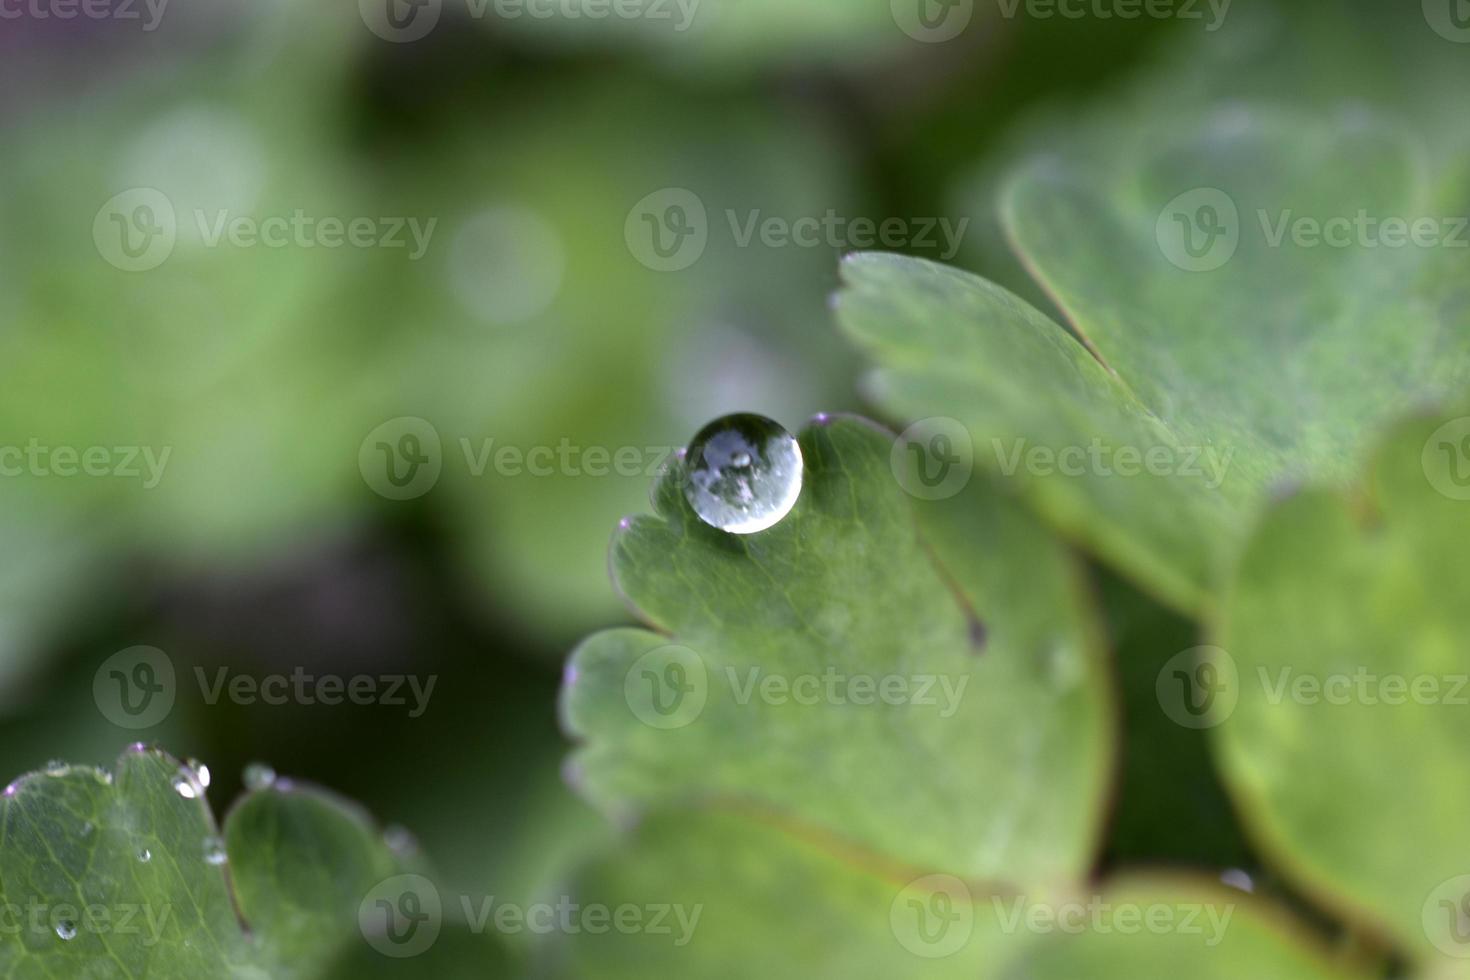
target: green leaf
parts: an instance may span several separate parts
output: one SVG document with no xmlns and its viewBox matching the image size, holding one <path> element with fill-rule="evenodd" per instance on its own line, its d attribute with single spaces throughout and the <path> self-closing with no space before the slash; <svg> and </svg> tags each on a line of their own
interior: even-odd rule
<svg viewBox="0 0 1470 980">
<path fill-rule="evenodd" d="M 1304 936 L 1285 910 L 1242 892 L 1179 877 L 1124 877 L 1098 890 L 1059 883 L 1026 891 L 998 890 L 937 875 L 908 880 L 888 869 L 747 815 L 689 811 L 656 814 L 632 832 L 623 849 L 586 864 L 571 885 L 581 908 L 628 909 L 629 929 L 573 932 L 540 949 L 538 975 L 616 980 L 654 975 L 726 980 L 755 976 L 783 980 L 816 977 L 892 980 L 912 977 L 975 980 L 1056 980 L 1186 976 L 1209 980 L 1255 977 L 1282 980 L 1369 977 L 1343 957 L 1333 963 Z M 658 920 L 662 928 L 641 928 Z"/>
<path fill-rule="evenodd" d="M 1470 378 L 1463 253 L 1447 248 L 1375 246 L 1352 229 L 1348 246 L 1304 245 L 1281 221 L 1433 218 L 1429 192 L 1411 142 L 1390 125 L 1360 114 L 1310 118 L 1239 108 L 1186 123 L 1157 126 L 1130 151 L 1094 161 L 1051 158 L 1034 162 L 1015 176 L 1002 203 L 1010 236 L 1021 257 L 1070 320 L 1070 331 L 997 286 L 958 271 L 888 256 L 862 255 L 847 262 L 838 319 L 881 368 L 875 386 L 881 404 L 900 417 L 954 416 L 969 426 L 978 459 L 1018 481 L 1041 514 L 1164 600 L 1186 611 L 1205 609 L 1272 486 L 1305 478 L 1347 481 L 1367 440 L 1392 418 Z"/>
<path fill-rule="evenodd" d="M 1387 935 L 1417 958 L 1470 957 L 1463 939 L 1470 884 L 1470 785 L 1463 758 L 1470 728 L 1465 642 L 1470 626 L 1465 587 L 1470 578 L 1470 490 L 1470 420 L 1425 416 L 1399 426 L 1375 461 L 1368 500 L 1314 488 L 1274 507 L 1253 537 L 1223 607 L 1214 674 L 1198 673 L 1201 697 L 1211 697 L 1220 762 L 1246 821 L 1270 855 L 1326 905 Z"/>
<path fill-rule="evenodd" d="M 1189 880 L 1138 875 L 1115 880 L 1100 894 L 1025 909 L 1030 920 L 1044 923 L 1053 912 L 1062 928 L 1048 929 L 1048 940 L 1031 948 L 1023 958 L 1003 973 L 1005 980 L 1116 980 L 1144 977 L 1188 977 L 1194 980 L 1236 980 L 1247 977 L 1275 980 L 1321 980 L 1370 977 L 1375 974 L 1340 957 L 1331 959 L 1303 937 L 1284 911 L 1247 894 Z"/>
<path fill-rule="evenodd" d="M 1108 687 L 1076 566 L 1063 548 L 988 485 L 976 480 L 963 495 L 918 510 L 891 470 L 892 436 L 858 419 L 820 419 L 798 436 L 806 466 L 802 496 L 788 517 L 762 533 L 738 538 L 703 524 L 682 497 L 679 467 L 655 488 L 656 516 L 633 519 L 613 542 L 612 569 L 618 585 L 646 619 L 665 632 L 624 629 L 595 634 L 572 657 L 562 703 L 568 730 L 585 743 L 570 762 L 574 780 L 595 803 L 617 816 L 653 807 L 712 801 L 749 806 L 899 864 L 1003 881 L 1070 878 L 1087 868 L 1099 830 L 1099 809 L 1113 755 Z"/>
<path fill-rule="evenodd" d="M 976 980 L 989 959 L 1008 947 L 990 929 L 982 907 L 961 899 L 952 931 L 935 922 L 929 947 L 908 926 L 908 899 L 921 895 L 898 879 L 818 842 L 741 813 L 685 812 L 658 814 L 639 826 L 625 845 L 590 862 L 573 878 L 570 891 L 584 908 L 637 909 L 646 928 L 577 932 L 544 944 L 538 952 L 538 976 L 616 980 L 659 976 L 730 980 L 756 976 L 782 980 L 817 977 L 888 980 L 912 977 Z M 663 924 L 651 927 L 657 914 Z"/>
<path fill-rule="evenodd" d="M 196 771 L 155 750 L 134 745 L 111 770 L 55 765 L 14 782 L 0 798 L 0 899 L 9 920 L 0 935 L 0 972 L 16 977 L 67 976 L 98 978 L 322 978 L 360 975 L 364 966 L 419 976 L 411 970 L 472 946 L 479 977 L 503 974 L 503 955 L 479 936 L 470 943 L 452 927 L 443 949 L 426 950 L 435 960 L 415 960 L 381 953 L 382 939 L 370 931 L 372 907 L 359 917 L 366 901 L 411 870 L 358 808 L 322 791 L 278 780 L 273 786 L 245 794 L 230 812 L 222 834 L 216 827 Z"/>
</svg>

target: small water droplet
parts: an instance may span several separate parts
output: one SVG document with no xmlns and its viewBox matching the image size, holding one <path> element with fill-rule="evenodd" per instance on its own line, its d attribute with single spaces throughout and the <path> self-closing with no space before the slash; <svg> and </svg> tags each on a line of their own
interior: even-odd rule
<svg viewBox="0 0 1470 980">
<path fill-rule="evenodd" d="M 190 758 L 187 763 L 189 767 L 193 770 L 198 783 L 202 788 L 208 788 L 212 777 L 208 766 L 197 759 Z"/>
<path fill-rule="evenodd" d="M 49 760 L 44 767 L 44 772 L 48 775 L 53 777 L 66 775 L 70 770 L 68 764 L 60 760 Z"/>
<path fill-rule="evenodd" d="M 98 782 L 104 785 L 113 785 L 113 775 L 110 771 L 102 769 L 96 769 L 95 773 Z"/>
<path fill-rule="evenodd" d="M 221 838 L 212 836 L 206 838 L 204 842 L 204 856 L 207 863 L 214 866 L 223 865 L 227 860 L 227 853 Z"/>
<path fill-rule="evenodd" d="M 89 837 L 95 832 L 95 825 L 90 821 L 86 821 L 81 828 L 81 834 L 84 838 Z"/>
<path fill-rule="evenodd" d="M 384 841 L 391 851 L 400 855 L 410 854 L 417 850 L 418 846 L 417 840 L 410 831 L 400 825 L 393 825 L 386 828 L 384 835 Z"/>
<path fill-rule="evenodd" d="M 1242 869 L 1235 868 L 1224 871 L 1221 875 L 1221 881 L 1226 885 L 1244 892 L 1250 893 L 1254 892 L 1254 882 L 1249 873 Z"/>
<path fill-rule="evenodd" d="M 276 774 L 273 768 L 263 763 L 249 763 L 243 771 L 243 781 L 247 789 L 251 791 L 261 791 L 271 788 L 276 781 Z"/>
<path fill-rule="evenodd" d="M 190 773 L 179 773 L 173 777 L 171 781 L 174 789 L 180 796 L 186 799 L 196 799 L 201 795 L 202 789 Z"/>
<path fill-rule="evenodd" d="M 151 850 L 146 847 L 141 847 L 136 853 L 137 859 L 142 863 L 147 863 L 151 861 L 152 855 Z"/>
<path fill-rule="evenodd" d="M 755 533 L 774 526 L 791 511 L 800 494 L 802 482 L 802 455 L 796 439 L 779 424 L 760 415 L 737 414 L 717 419 L 699 432 L 687 449 L 688 482 L 684 494 L 700 519 L 714 527 L 735 534 Z"/>
<path fill-rule="evenodd" d="M 55 926 L 56 935 L 64 941 L 71 941 L 77 934 L 77 929 L 76 924 L 69 920 L 63 919 L 57 922 Z"/>
</svg>

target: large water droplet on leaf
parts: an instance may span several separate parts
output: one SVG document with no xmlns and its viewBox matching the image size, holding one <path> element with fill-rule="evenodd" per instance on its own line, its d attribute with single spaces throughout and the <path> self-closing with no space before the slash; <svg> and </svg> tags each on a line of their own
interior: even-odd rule
<svg viewBox="0 0 1470 980">
<path fill-rule="evenodd" d="M 69 941 L 76 937 L 77 933 L 77 927 L 72 921 L 64 919 L 58 921 L 55 925 L 55 931 L 58 937 L 65 941 Z"/>
<path fill-rule="evenodd" d="M 756 414 L 734 414 L 717 419 L 699 432 L 689 446 L 686 461 L 688 478 L 684 494 L 697 514 L 706 524 L 734 534 L 750 534 L 770 528 L 787 515 L 799 498 L 802 482 L 802 456 L 796 439 L 776 422 Z"/>
</svg>

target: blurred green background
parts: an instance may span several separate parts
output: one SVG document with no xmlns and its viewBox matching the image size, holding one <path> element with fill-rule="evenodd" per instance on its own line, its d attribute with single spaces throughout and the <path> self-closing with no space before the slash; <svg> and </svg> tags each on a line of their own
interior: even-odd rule
<svg viewBox="0 0 1470 980">
<path fill-rule="evenodd" d="M 953 39 L 926 38 L 889 0 L 701 0 L 685 31 L 674 3 L 628 18 L 505 16 L 446 0 L 425 36 L 406 39 L 371 4 L 206 2 L 168 4 L 159 19 L 21 17 L 0 22 L 0 447 L 105 448 L 113 473 L 64 475 L 61 456 L 0 479 L 0 770 L 16 775 L 56 757 L 103 763 L 136 738 L 211 764 L 215 807 L 229 803 L 250 760 L 331 786 L 414 833 L 456 886 L 529 896 L 610 831 L 563 783 L 555 700 L 564 655 L 587 630 L 630 621 L 606 577 L 606 542 L 620 516 L 643 509 L 657 467 L 708 419 L 734 409 L 763 412 L 796 429 L 813 412 L 863 408 L 862 366 L 831 328 L 827 303 L 847 241 L 744 245 L 725 217 L 903 219 L 894 250 L 952 262 L 1031 294 L 990 215 L 991 188 L 1007 161 L 1061 140 L 1128 139 L 1130 124 L 1163 110 L 1193 112 L 1241 99 L 1313 106 L 1372 103 L 1424 131 L 1432 153 L 1456 151 L 1470 49 L 1437 35 L 1414 5 L 1237 1 L 1218 24 L 1206 6 L 1198 19 L 1005 16 L 1006 5 L 977 3 Z M 1109 860 L 1248 866 L 1253 859 L 1229 820 L 1198 741 L 1164 740 L 1130 723 L 1123 806 L 1115 820 Z M 230 673 L 408 674 L 438 678 L 426 712 L 388 706 L 207 704 L 194 679 Z M 140 644 L 167 652 L 180 690 L 168 718 L 140 731 L 117 726 L 97 707 L 93 680 L 108 657 Z M 1147 700 L 1158 661 L 1192 641 L 1193 628 L 1111 578 L 1101 588 L 1117 644 L 1145 648 L 1123 693 Z M 210 241 L 218 221 L 296 216 L 367 221 L 369 244 L 328 248 L 323 228 L 279 247 Z M 707 241 L 698 255 L 661 256 L 639 237 L 673 188 L 707 209 Z M 400 448 L 405 432 L 438 437 L 433 485 L 398 488 L 373 475 L 381 443 Z M 118 230 L 142 236 L 161 194 L 168 234 L 141 257 L 119 252 Z M 571 452 L 545 476 L 496 460 L 505 447 Z M 930 220 L 965 229 L 954 250 L 913 233 Z M 1198 786 L 1149 777 L 1163 766 L 1199 774 Z M 169 453 L 154 486 L 141 462 Z M 141 475 L 118 471 L 135 452 Z"/>
</svg>

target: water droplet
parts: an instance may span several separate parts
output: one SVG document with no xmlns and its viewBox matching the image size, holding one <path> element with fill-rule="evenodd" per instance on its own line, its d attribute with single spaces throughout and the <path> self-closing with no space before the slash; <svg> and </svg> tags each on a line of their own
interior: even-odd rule
<svg viewBox="0 0 1470 980">
<path fill-rule="evenodd" d="M 202 789 L 191 773 L 179 773 L 171 780 L 173 787 L 180 796 L 186 799 L 195 799 L 202 795 Z"/>
<path fill-rule="evenodd" d="M 48 775 L 53 777 L 66 775 L 70 770 L 68 764 L 60 760 L 49 760 L 44 767 L 44 772 Z"/>
<path fill-rule="evenodd" d="M 689 482 L 684 495 L 703 522 L 732 534 L 749 534 L 771 528 L 789 513 L 799 497 L 802 483 L 802 456 L 796 439 L 776 422 L 755 414 L 736 414 L 717 419 L 699 432 L 689 446 L 687 460 Z"/>
<path fill-rule="evenodd" d="M 113 774 L 109 771 L 102 769 L 96 769 L 95 774 L 98 782 L 104 785 L 113 785 Z"/>
<path fill-rule="evenodd" d="M 1254 882 L 1249 873 L 1242 869 L 1235 868 L 1224 871 L 1221 875 L 1221 882 L 1228 886 L 1249 893 L 1254 892 Z"/>
<path fill-rule="evenodd" d="M 403 855 L 411 854 L 417 850 L 418 846 L 417 840 L 410 831 L 400 825 L 392 825 L 385 830 L 384 840 L 389 849 L 396 854 Z"/>
<path fill-rule="evenodd" d="M 136 853 L 137 859 L 142 863 L 147 863 L 151 861 L 152 855 L 151 850 L 145 847 L 141 847 Z"/>
<path fill-rule="evenodd" d="M 276 781 L 276 774 L 271 766 L 261 763 L 249 763 L 243 771 L 243 781 L 247 789 L 251 791 L 261 791 L 271 788 Z"/>
<path fill-rule="evenodd" d="M 209 767 L 197 759 L 191 758 L 187 761 L 187 765 L 193 770 L 198 783 L 202 788 L 209 788 L 212 777 Z"/>
<path fill-rule="evenodd" d="M 90 821 L 86 821 L 81 828 L 81 835 L 84 837 L 90 837 L 95 830 L 95 825 Z"/>
<path fill-rule="evenodd" d="M 221 838 L 212 836 L 206 838 L 204 842 L 204 856 L 207 863 L 214 866 L 223 865 L 227 860 L 227 853 Z"/>
<path fill-rule="evenodd" d="M 77 929 L 76 924 L 69 920 L 63 919 L 57 922 L 55 926 L 56 935 L 64 941 L 68 941 L 74 938 L 77 934 Z"/>
</svg>

